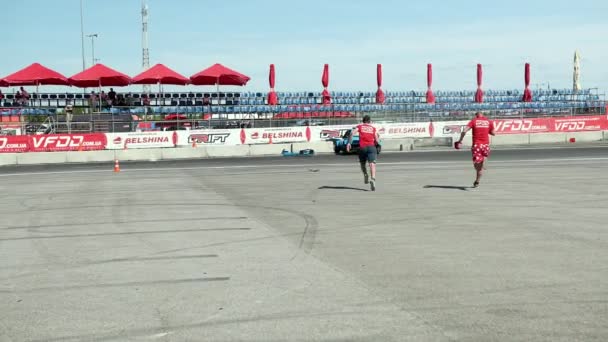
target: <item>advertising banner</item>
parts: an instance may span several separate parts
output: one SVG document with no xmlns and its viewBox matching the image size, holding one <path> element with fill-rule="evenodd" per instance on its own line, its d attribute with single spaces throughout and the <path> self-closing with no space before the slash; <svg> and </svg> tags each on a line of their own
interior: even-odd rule
<svg viewBox="0 0 608 342">
<path fill-rule="evenodd" d="M 608 130 L 608 117 L 605 115 L 597 116 L 560 117 L 535 118 L 517 119 L 502 119 L 494 121 L 496 134 L 517 134 L 540 133 L 578 132 Z"/>
<path fill-rule="evenodd" d="M 62 134 L 36 135 L 28 136 L 29 140 L 29 152 L 51 152 L 74 151 L 82 150 L 86 151 L 97 150 L 105 150 L 107 141 L 105 133 L 89 133 L 87 134 Z"/>
<path fill-rule="evenodd" d="M 151 148 L 160 148 L 173 147 L 177 146 L 178 135 L 177 131 L 150 131 L 148 132 L 138 132 L 116 133 L 106 133 L 107 139 L 107 149 L 128 149 Z"/>
<path fill-rule="evenodd" d="M 380 135 L 382 139 L 414 138 L 418 138 L 433 137 L 435 132 L 435 127 L 434 123 L 430 122 L 412 122 L 410 123 L 395 123 L 379 125 L 377 127 Z"/>
<path fill-rule="evenodd" d="M 178 131 L 178 137 L 177 146 L 190 146 L 194 144 L 206 146 L 208 145 L 223 146 L 230 146 L 241 145 L 240 138 L 241 129 L 207 129 L 204 130 Z"/>
<path fill-rule="evenodd" d="M 281 143 L 309 142 L 313 140 L 312 131 L 310 125 L 305 127 L 289 127 L 249 129 L 242 129 L 240 133 L 240 138 L 241 144 L 258 144 Z"/>
<path fill-rule="evenodd" d="M 528 119 L 504 119 L 494 120 L 494 125 L 496 134 L 518 134 L 541 133 L 549 133 L 553 131 L 553 125 L 552 118 L 530 118 Z"/>
<path fill-rule="evenodd" d="M 554 132 L 574 132 L 591 131 L 608 130 L 608 115 L 602 115 L 598 116 L 573 117 L 565 118 L 552 118 Z"/>
<path fill-rule="evenodd" d="M 27 136 L 14 136 L 0 136 L 0 153 L 17 153 L 28 152 L 30 149 L 30 138 Z"/>
</svg>

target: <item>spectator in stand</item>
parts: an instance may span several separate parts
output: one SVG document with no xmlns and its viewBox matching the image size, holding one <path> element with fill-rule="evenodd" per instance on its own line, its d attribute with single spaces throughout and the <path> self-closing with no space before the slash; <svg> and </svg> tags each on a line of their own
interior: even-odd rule
<svg viewBox="0 0 608 342">
<path fill-rule="evenodd" d="M 125 97 L 125 102 L 126 106 L 132 107 L 134 102 L 134 98 L 133 98 L 131 93 L 128 93 Z"/>
<path fill-rule="evenodd" d="M 101 100 L 102 107 L 107 108 L 111 105 L 108 104 L 108 97 L 105 91 L 101 91 L 100 98 L 100 102 Z"/>
<path fill-rule="evenodd" d="M 142 103 L 145 108 L 145 113 L 146 119 L 148 115 L 151 114 L 152 110 L 150 107 L 150 99 L 148 95 L 149 94 L 143 94 L 142 99 Z"/>
<path fill-rule="evenodd" d="M 18 106 L 21 106 L 22 102 L 22 96 L 19 90 L 15 93 L 15 97 L 14 97 Z"/>
<path fill-rule="evenodd" d="M 150 99 L 147 94 L 144 94 L 142 97 L 142 102 L 144 106 L 150 106 Z"/>
<path fill-rule="evenodd" d="M 124 98 L 122 94 L 118 94 L 115 99 L 115 100 L 112 101 L 114 107 L 115 106 L 124 106 L 125 104 Z"/>
<path fill-rule="evenodd" d="M 21 99 L 22 105 L 26 106 L 28 102 L 30 97 L 29 93 L 23 88 L 25 87 L 20 87 L 21 95 Z"/>
<path fill-rule="evenodd" d="M 0 103 L 1 105 L 4 99 L 4 95 L 0 89 Z"/>
<path fill-rule="evenodd" d="M 108 94 L 108 105 L 111 106 L 114 104 L 116 104 L 117 96 L 116 92 L 112 89 L 114 88 L 110 88 L 110 92 Z"/>
<path fill-rule="evenodd" d="M 91 108 L 92 112 L 93 110 L 94 112 L 98 105 L 98 98 L 94 91 L 91 91 L 91 93 L 89 97 L 89 104 Z"/>
</svg>

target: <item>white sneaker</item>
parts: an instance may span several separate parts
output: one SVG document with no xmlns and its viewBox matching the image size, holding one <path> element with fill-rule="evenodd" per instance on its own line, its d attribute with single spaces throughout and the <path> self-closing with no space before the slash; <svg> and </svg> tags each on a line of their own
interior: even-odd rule
<svg viewBox="0 0 608 342">
<path fill-rule="evenodd" d="M 371 191 L 375 191 L 376 190 L 375 183 L 375 179 L 372 178 L 370 182 L 370 185 Z"/>
</svg>

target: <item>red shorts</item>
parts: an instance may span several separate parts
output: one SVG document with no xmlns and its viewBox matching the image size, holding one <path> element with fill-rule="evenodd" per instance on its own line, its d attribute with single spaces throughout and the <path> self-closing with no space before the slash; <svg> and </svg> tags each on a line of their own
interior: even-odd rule
<svg viewBox="0 0 608 342">
<path fill-rule="evenodd" d="M 487 144 L 474 144 L 471 149 L 473 158 L 473 162 L 476 164 L 481 163 L 490 155 L 490 146 Z"/>
</svg>

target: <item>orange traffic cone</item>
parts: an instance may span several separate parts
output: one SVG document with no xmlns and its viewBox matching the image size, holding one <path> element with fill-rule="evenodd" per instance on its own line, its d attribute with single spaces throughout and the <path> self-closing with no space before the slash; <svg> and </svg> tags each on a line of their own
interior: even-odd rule
<svg viewBox="0 0 608 342">
<path fill-rule="evenodd" d="M 193 140 L 192 143 L 192 148 L 197 148 L 196 140 Z"/>
<path fill-rule="evenodd" d="M 116 159 L 115 162 L 114 168 L 114 172 L 120 172 L 120 168 L 118 159 Z"/>
<path fill-rule="evenodd" d="M 78 147 L 78 151 L 82 152 L 83 150 L 83 142 L 81 142 Z"/>
<path fill-rule="evenodd" d="M 269 144 L 273 144 L 272 137 L 271 133 L 269 136 Z"/>
</svg>

